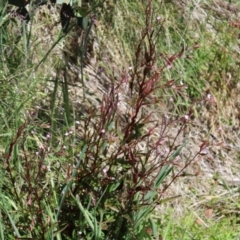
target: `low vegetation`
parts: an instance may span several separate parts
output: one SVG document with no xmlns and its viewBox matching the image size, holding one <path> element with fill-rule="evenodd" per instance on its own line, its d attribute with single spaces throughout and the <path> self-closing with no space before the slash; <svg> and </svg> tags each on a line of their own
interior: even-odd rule
<svg viewBox="0 0 240 240">
<path fill-rule="evenodd" d="M 0 3 L 0 79 L 1 83 L 0 96 L 1 131 L 0 136 L 1 171 L 0 189 L 0 239 L 193 239 L 236 239 L 240 238 L 239 223 L 239 142 L 238 138 L 240 109 L 239 100 L 239 14 L 240 6 L 237 2 L 215 1 L 124 1 L 73 1 L 67 4 L 63 1 L 9 1 Z"/>
</svg>

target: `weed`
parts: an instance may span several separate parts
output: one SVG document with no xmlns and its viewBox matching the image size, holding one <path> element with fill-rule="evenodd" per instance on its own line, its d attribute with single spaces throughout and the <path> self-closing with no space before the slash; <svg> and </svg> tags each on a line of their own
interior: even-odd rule
<svg viewBox="0 0 240 240">
<path fill-rule="evenodd" d="M 234 61 L 229 59 L 225 51 L 219 53 L 219 49 L 226 45 L 228 38 L 221 38 L 221 42 L 212 42 L 213 48 L 207 48 L 211 37 L 205 43 L 200 39 L 207 39 L 203 36 L 193 40 L 193 30 L 184 25 L 184 19 L 171 18 L 180 12 L 166 3 L 157 6 L 156 2 L 149 0 L 143 3 L 139 1 L 136 5 L 119 0 L 112 12 L 118 14 L 118 9 L 124 9 L 126 16 L 133 24 L 123 28 L 123 18 L 114 18 L 114 14 L 109 18 L 114 20 L 113 29 L 108 33 L 119 36 L 118 45 L 114 51 L 103 53 L 102 57 L 109 56 L 99 70 L 99 78 L 105 74 L 109 81 L 102 97 L 96 96 L 96 104 L 89 101 L 88 81 L 81 85 L 86 98 L 78 98 L 81 109 L 77 109 L 69 92 L 71 86 L 67 72 L 77 61 L 58 67 L 49 104 L 39 108 L 35 101 L 45 95 L 41 92 L 40 81 L 35 74 L 44 71 L 44 66 L 55 48 L 75 30 L 76 22 L 72 21 L 76 14 L 69 6 L 61 11 L 63 28 L 56 40 L 48 49 L 40 60 L 34 58 L 31 27 L 22 21 L 23 31 L 17 41 L 6 26 L 11 26 L 10 16 L 6 11 L 6 6 L 2 6 L 0 19 L 1 61 L 2 70 L 0 76 L 3 87 L 0 91 L 1 97 L 2 139 L 0 152 L 2 153 L 0 171 L 3 177 L 0 181 L 0 239 L 18 239 L 23 238 L 40 239 L 154 239 L 164 238 L 199 239 L 205 234 L 201 227 L 195 227 L 195 218 L 189 215 L 184 226 L 177 226 L 171 218 L 160 219 L 156 213 L 156 207 L 178 197 L 166 197 L 166 192 L 179 177 L 184 175 L 185 170 L 204 154 L 209 142 L 205 141 L 200 143 L 196 152 L 192 156 L 188 151 L 188 142 L 180 140 L 186 129 L 191 126 L 194 110 L 193 100 L 201 96 L 206 89 L 206 75 L 214 88 L 227 86 L 221 81 L 216 81 L 215 74 L 223 76 L 234 68 Z M 80 30 L 86 35 L 82 39 L 80 50 L 76 55 L 81 65 L 78 69 L 83 83 L 84 77 L 83 69 L 89 34 L 94 23 L 93 18 L 86 29 Z M 115 54 L 119 49 L 126 52 L 125 68 L 116 70 L 120 73 L 117 77 L 111 63 L 120 63 Z M 177 111 L 170 115 L 164 107 L 167 103 L 171 107 L 176 98 L 180 101 L 173 108 Z M 213 66 L 206 64 L 205 59 L 212 60 Z M 64 19 L 65 14 L 68 9 L 71 13 Z M 221 237 L 235 236 L 223 233 Z M 216 73 L 216 69 L 221 69 L 221 73 Z M 211 95 L 207 102 L 211 105 Z M 196 78 L 200 79 L 198 83 L 194 83 Z M 90 12 L 96 12 L 93 6 Z M 81 18 L 82 28 L 85 24 Z M 109 17 L 104 24 L 108 25 Z M 139 30 L 133 31 L 137 25 Z M 215 237 L 210 231 L 208 235 Z M 103 43 L 107 45 L 110 41 Z"/>
</svg>

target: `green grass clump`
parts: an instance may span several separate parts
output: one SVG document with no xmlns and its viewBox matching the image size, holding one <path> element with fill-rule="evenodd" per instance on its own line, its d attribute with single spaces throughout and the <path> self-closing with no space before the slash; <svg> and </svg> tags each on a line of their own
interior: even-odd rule
<svg viewBox="0 0 240 240">
<path fill-rule="evenodd" d="M 173 213 L 169 215 L 173 217 L 171 217 L 164 219 L 165 223 L 162 227 L 160 231 L 162 233 L 161 235 L 165 240 L 172 239 L 181 239 L 185 240 L 196 239 L 201 239 L 201 240 L 205 239 L 214 240 L 221 239 L 221 240 L 225 239 L 229 240 L 238 238 L 240 233 L 239 228 L 239 223 L 235 214 L 232 214 L 227 217 L 222 216 L 218 217 L 214 216 L 214 212 L 210 218 L 205 216 L 199 217 L 199 215 L 190 212 L 185 214 L 185 216 L 181 219 L 176 219 Z M 209 209 L 214 210 L 215 209 Z"/>
</svg>

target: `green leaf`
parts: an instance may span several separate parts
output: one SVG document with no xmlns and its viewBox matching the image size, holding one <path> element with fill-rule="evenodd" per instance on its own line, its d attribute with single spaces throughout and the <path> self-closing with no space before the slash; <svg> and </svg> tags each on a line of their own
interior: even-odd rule
<svg viewBox="0 0 240 240">
<path fill-rule="evenodd" d="M 61 229 L 54 232 L 53 236 L 55 237 L 62 232 L 68 227 L 68 224 L 66 224 L 62 227 L 61 228 Z"/>
<path fill-rule="evenodd" d="M 168 165 L 166 165 L 162 167 L 159 172 L 154 183 L 154 187 L 159 187 L 160 185 L 169 174 L 172 171 L 173 167 Z M 181 151 L 187 144 L 188 143 L 185 143 L 180 147 L 170 156 L 170 160 L 172 161 L 179 155 Z"/>
<path fill-rule="evenodd" d="M 149 219 L 151 225 L 151 229 L 155 238 L 157 239 L 158 235 L 158 231 L 157 226 L 155 222 L 151 216 Z"/>
<path fill-rule="evenodd" d="M 133 227 L 137 228 L 141 223 L 147 219 L 149 215 L 152 211 L 153 210 L 153 206 L 149 205 L 149 206 L 142 208 L 136 213 L 135 218 L 135 226 Z"/>
<path fill-rule="evenodd" d="M 17 226 L 16 226 L 14 221 L 10 215 L 7 211 L 3 209 L 6 214 L 7 215 L 9 219 L 13 229 L 15 233 L 18 238 L 21 238 L 21 236 L 18 230 Z"/>
<path fill-rule="evenodd" d="M 109 132 L 113 130 L 114 128 L 114 122 L 111 122 L 107 128 Z"/>
<path fill-rule="evenodd" d="M 64 3 L 69 4 L 70 2 L 70 0 L 57 0 L 56 3 L 59 4 L 63 4 Z"/>
<path fill-rule="evenodd" d="M 166 165 L 162 167 L 158 173 L 158 174 L 155 181 L 154 182 L 154 187 L 159 187 L 160 185 L 169 174 L 172 171 L 173 167 L 168 165 Z"/>
<path fill-rule="evenodd" d="M 155 191 L 148 191 L 148 193 L 144 196 L 144 200 L 147 200 L 148 202 L 153 201 L 154 197 L 157 195 L 157 191 L 153 190 Z"/>
<path fill-rule="evenodd" d="M 170 156 L 170 160 L 172 161 L 179 155 L 181 151 L 187 144 L 187 142 L 186 142 L 181 146 Z"/>
<path fill-rule="evenodd" d="M 130 165 L 129 161 L 125 160 L 125 159 L 123 156 L 122 158 L 118 158 L 116 159 L 116 163 L 120 164 L 123 168 L 129 168 L 130 166 Z"/>
<path fill-rule="evenodd" d="M 173 197 L 167 198 L 165 198 L 159 201 L 158 204 L 160 205 L 161 204 L 165 204 L 163 203 L 169 202 L 178 198 L 182 196 L 183 195 L 178 195 Z"/>
<path fill-rule="evenodd" d="M 92 230 L 96 229 L 95 228 L 94 224 L 93 220 L 94 222 L 94 218 L 91 214 L 86 208 L 85 210 L 82 204 L 81 205 L 80 198 L 78 197 L 76 198 L 71 194 L 73 198 L 76 202 L 79 207 L 79 208 L 83 214 L 85 218 Z"/>
<path fill-rule="evenodd" d="M 113 192 L 114 191 L 121 185 L 122 181 L 120 181 L 116 183 L 110 185 L 109 192 Z"/>
</svg>

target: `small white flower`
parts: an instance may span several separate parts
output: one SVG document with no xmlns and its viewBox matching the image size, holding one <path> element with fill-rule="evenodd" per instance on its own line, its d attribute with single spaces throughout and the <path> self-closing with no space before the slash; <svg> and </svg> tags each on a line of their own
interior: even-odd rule
<svg viewBox="0 0 240 240">
<path fill-rule="evenodd" d="M 107 166 L 103 168 L 103 172 L 105 173 L 109 170 L 109 166 Z"/>
<path fill-rule="evenodd" d="M 124 99 L 124 98 L 122 94 L 120 92 L 118 95 L 119 101 L 125 100 Z"/>
<path fill-rule="evenodd" d="M 200 153 L 200 154 L 205 155 L 209 154 L 208 153 L 207 149 L 203 149 Z"/>
<path fill-rule="evenodd" d="M 166 154 L 162 151 L 158 151 L 158 155 L 162 157 L 163 156 Z"/>
<path fill-rule="evenodd" d="M 173 159 L 176 161 L 180 161 L 181 159 L 179 155 L 175 157 L 177 158 Z"/>
</svg>

